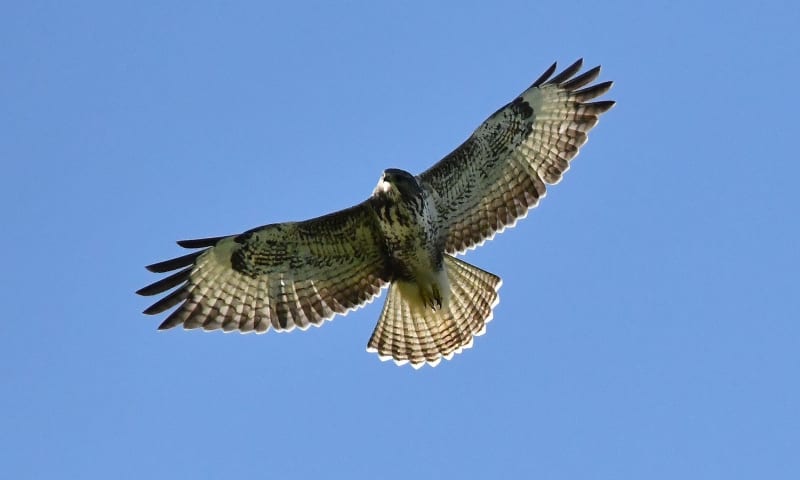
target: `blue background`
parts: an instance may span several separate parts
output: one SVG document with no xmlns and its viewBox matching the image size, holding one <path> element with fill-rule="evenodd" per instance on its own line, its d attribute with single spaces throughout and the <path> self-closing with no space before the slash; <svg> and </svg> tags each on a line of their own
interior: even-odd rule
<svg viewBox="0 0 800 480">
<path fill-rule="evenodd" d="M 0 199 L 2 203 L 0 466 L 4 478 L 544 478 L 553 479 L 800 478 L 798 228 L 797 92 L 800 9 L 792 2 L 427 2 L 235 3 L 212 2 L 5 2 L 0 9 Z M 307 333 L 249 335 L 154 330 L 161 320 L 139 314 L 151 302 L 132 293 L 157 278 L 142 266 L 183 253 L 172 240 L 236 233 L 257 225 L 316 216 L 364 200 L 387 166 L 420 172 L 458 145 L 485 117 L 527 87 L 555 59 L 564 66 L 579 57 L 603 66 L 602 80 L 614 80 L 615 108 L 605 115 L 566 177 L 525 220 L 465 259 L 504 278 L 500 302 L 488 331 L 471 350 L 434 369 L 399 368 L 364 351 L 383 300 Z"/>
</svg>

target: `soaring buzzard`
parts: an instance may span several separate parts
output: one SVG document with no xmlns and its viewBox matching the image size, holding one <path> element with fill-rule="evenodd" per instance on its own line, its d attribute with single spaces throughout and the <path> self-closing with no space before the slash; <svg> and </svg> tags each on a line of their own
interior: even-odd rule
<svg viewBox="0 0 800 480">
<path fill-rule="evenodd" d="M 454 257 L 477 246 L 526 215 L 546 193 L 546 185 L 558 183 L 601 115 L 614 105 L 614 101 L 590 101 L 610 90 L 612 81 L 586 87 L 599 76 L 600 66 L 576 76 L 583 63 L 579 60 L 554 77 L 556 63 L 519 96 L 489 117 L 465 142 L 431 168 L 417 176 L 396 168 L 385 170 L 371 196 L 359 205 L 310 220 L 266 225 L 232 236 L 179 241 L 181 247 L 200 250 L 146 267 L 154 273 L 178 271 L 136 292 L 142 295 L 156 295 L 178 287 L 143 312 L 155 315 L 179 305 L 158 328 L 167 329 L 180 325 L 193 329 L 253 332 L 302 330 L 370 302 L 389 284 L 388 296 L 367 348 L 384 360 L 392 359 L 399 365 L 409 363 L 416 369 L 427 363 L 433 366 L 472 345 L 473 337 L 483 334 L 497 302 L 501 278 Z"/>
</svg>

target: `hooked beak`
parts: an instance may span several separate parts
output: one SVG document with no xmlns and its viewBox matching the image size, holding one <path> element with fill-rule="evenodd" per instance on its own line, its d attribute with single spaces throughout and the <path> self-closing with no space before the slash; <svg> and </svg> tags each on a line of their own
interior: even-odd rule
<svg viewBox="0 0 800 480">
<path fill-rule="evenodd" d="M 388 193 L 392 188 L 392 183 L 387 180 L 388 175 L 384 173 L 381 177 L 375 190 L 377 192 Z"/>
</svg>

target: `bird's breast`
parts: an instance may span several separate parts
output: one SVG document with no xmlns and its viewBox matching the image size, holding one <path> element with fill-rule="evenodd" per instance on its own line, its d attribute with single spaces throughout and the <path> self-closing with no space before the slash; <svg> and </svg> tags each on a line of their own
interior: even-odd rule
<svg viewBox="0 0 800 480">
<path fill-rule="evenodd" d="M 430 208 L 423 202 L 418 203 L 408 202 L 386 202 L 375 207 L 384 239 L 390 265 L 396 278 L 411 280 L 422 277 L 426 277 L 442 269 L 442 252 L 437 246 L 438 242 L 438 231 L 436 227 L 435 211 Z"/>
</svg>

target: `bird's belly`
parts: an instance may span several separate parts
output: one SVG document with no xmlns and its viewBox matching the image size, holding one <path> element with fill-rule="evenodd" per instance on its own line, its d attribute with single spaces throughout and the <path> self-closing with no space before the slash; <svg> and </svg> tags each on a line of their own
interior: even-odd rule
<svg viewBox="0 0 800 480">
<path fill-rule="evenodd" d="M 430 246 L 423 241 L 418 242 L 408 241 L 394 249 L 391 252 L 395 280 L 400 288 L 401 294 L 413 308 L 438 309 L 445 305 L 449 297 L 449 283 L 443 267 L 441 252 L 432 252 Z"/>
<path fill-rule="evenodd" d="M 393 279 L 398 283 L 402 295 L 413 308 L 437 309 L 442 307 L 449 297 L 449 283 L 443 267 L 443 250 L 437 240 L 438 236 L 434 221 L 435 211 L 422 209 L 427 214 L 421 214 L 414 210 L 396 206 L 387 208 L 383 213 L 381 226 Z"/>
<path fill-rule="evenodd" d="M 437 261 L 436 255 L 431 250 L 425 239 L 420 236 L 406 236 L 395 238 L 387 238 L 387 249 L 392 261 L 392 266 L 398 277 L 409 280 L 414 278 L 425 272 L 434 271 L 442 268 L 441 261 Z"/>
</svg>

